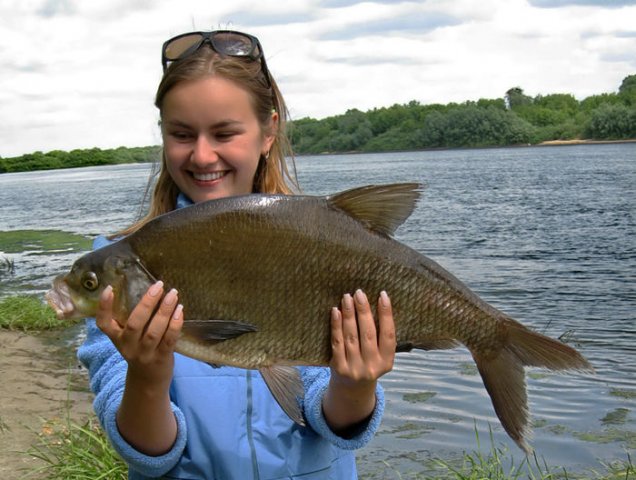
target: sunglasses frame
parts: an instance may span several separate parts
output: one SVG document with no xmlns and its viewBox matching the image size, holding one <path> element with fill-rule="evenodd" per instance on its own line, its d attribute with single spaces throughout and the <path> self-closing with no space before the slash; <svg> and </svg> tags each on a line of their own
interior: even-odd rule
<svg viewBox="0 0 636 480">
<path fill-rule="evenodd" d="M 266 80 L 268 88 L 272 87 L 270 73 L 265 60 L 264 52 L 259 40 L 255 37 L 249 34 L 242 32 L 230 30 L 216 30 L 206 32 L 200 31 L 196 31 L 180 34 L 165 41 L 162 47 L 162 64 L 164 73 L 167 71 L 168 63 L 177 61 L 187 57 L 193 54 L 197 51 L 205 44 L 209 44 L 212 49 L 220 55 L 238 58 L 247 58 L 253 61 L 260 60 L 262 72 Z M 214 37 L 219 34 L 234 34 L 245 38 L 249 40 L 251 44 L 251 49 L 249 54 L 245 55 L 235 55 L 217 50 L 217 46 L 215 46 Z M 199 41 L 188 48 L 176 59 L 168 58 L 166 53 L 167 49 L 171 43 L 184 37 L 198 35 L 200 36 Z M 258 54 L 253 53 L 258 50 Z"/>
</svg>

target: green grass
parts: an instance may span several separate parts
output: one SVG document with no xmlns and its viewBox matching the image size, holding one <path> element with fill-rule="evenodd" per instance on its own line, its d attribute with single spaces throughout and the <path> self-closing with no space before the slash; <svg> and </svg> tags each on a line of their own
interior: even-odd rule
<svg viewBox="0 0 636 480">
<path fill-rule="evenodd" d="M 422 480 L 426 478 L 441 478 L 449 480 L 480 480 L 484 479 L 497 480 L 516 480 L 520 479 L 539 480 L 573 479 L 598 480 L 636 480 L 636 469 L 628 452 L 626 461 L 620 461 L 609 464 L 601 464 L 603 471 L 589 470 L 585 472 L 568 472 L 565 468 L 548 466 L 544 460 L 539 460 L 535 453 L 526 457 L 516 464 L 506 448 L 496 446 L 491 431 L 490 436 L 490 452 L 483 454 L 480 448 L 479 433 L 475 430 L 477 441 L 477 450 L 471 453 L 465 453 L 459 461 L 454 462 L 438 459 L 435 462 L 440 470 L 440 474 L 433 477 L 421 477 Z"/>
<path fill-rule="evenodd" d="M 18 331 L 31 332 L 68 327 L 74 322 L 58 320 L 53 310 L 44 303 L 42 298 L 32 295 L 17 295 L 9 297 L 0 300 L 0 328 L 9 330 Z"/>
<path fill-rule="evenodd" d="M 23 478 L 28 479 L 63 480 L 125 480 L 127 476 L 127 467 L 110 445 L 96 419 L 92 417 L 81 425 L 69 420 L 46 423 L 39 434 L 37 442 L 26 453 L 41 460 L 44 465 L 27 472 Z M 601 471 L 593 470 L 573 473 L 559 467 L 551 467 L 538 459 L 535 455 L 525 458 L 516 464 L 507 449 L 495 446 L 492 432 L 490 436 L 490 451 L 485 454 L 480 452 L 480 439 L 476 430 L 477 450 L 471 453 L 464 453 L 461 458 L 454 460 L 435 459 L 434 464 L 436 473 L 411 473 L 403 475 L 387 463 L 383 462 L 400 479 L 431 480 L 435 479 L 454 480 L 555 480 L 560 479 L 583 480 L 636 480 L 636 467 L 628 453 L 625 460 L 611 463 L 601 463 Z"/>
<path fill-rule="evenodd" d="M 38 440 L 26 453 L 31 456 L 39 459 L 43 462 L 43 466 L 38 467 L 26 473 L 24 478 L 29 479 L 64 480 L 124 480 L 128 478 L 126 465 L 110 445 L 103 431 L 95 418 L 91 417 L 82 426 L 68 419 L 63 422 L 47 422 L 38 436 Z"/>
<path fill-rule="evenodd" d="M 0 250 L 5 254 L 14 254 L 26 252 L 32 252 L 36 254 L 43 252 L 80 252 L 90 250 L 92 244 L 92 240 L 85 236 L 68 232 L 56 230 L 17 230 L 13 231 L 0 231 Z M 16 268 L 11 259 L 3 257 L 2 262 L 3 267 L 7 267 Z"/>
</svg>

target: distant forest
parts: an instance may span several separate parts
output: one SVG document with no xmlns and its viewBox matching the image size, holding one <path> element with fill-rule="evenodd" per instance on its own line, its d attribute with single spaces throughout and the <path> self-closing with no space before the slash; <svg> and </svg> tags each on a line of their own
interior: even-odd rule
<svg viewBox="0 0 636 480">
<path fill-rule="evenodd" d="M 298 155 L 332 153 L 375 152 L 440 148 L 462 148 L 539 144 L 546 141 L 583 139 L 594 140 L 619 140 L 636 139 L 636 74 L 624 78 L 617 93 L 605 93 L 591 96 L 579 101 L 572 95 L 563 93 L 545 95 L 527 96 L 521 87 L 510 88 L 503 98 L 456 103 L 423 105 L 414 100 L 406 104 L 372 109 L 366 112 L 351 108 L 343 114 L 322 119 L 304 118 L 292 121 L 288 126 L 294 152 Z M 70 151 L 35 152 L 12 158 L 0 158 L 0 173 L 9 172 L 153 161 L 159 157 L 161 146 L 103 149 L 96 148 Z"/>
</svg>

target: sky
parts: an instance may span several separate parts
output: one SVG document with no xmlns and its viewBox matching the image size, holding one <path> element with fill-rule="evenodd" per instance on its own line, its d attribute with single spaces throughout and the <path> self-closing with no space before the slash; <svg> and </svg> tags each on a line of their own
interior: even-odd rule
<svg viewBox="0 0 636 480">
<path fill-rule="evenodd" d="M 146 146 L 161 144 L 154 94 L 162 73 L 160 50 L 163 42 L 174 35 L 194 30 L 231 29 L 248 32 L 260 38 L 268 65 L 287 102 L 292 118 L 336 116 L 354 108 L 364 111 L 414 101 L 424 104 L 475 101 L 481 98 L 503 98 L 508 88 L 521 87 L 528 96 L 569 93 L 581 100 L 591 95 L 616 92 L 623 78 L 636 72 L 636 0 L 423 0 L 419 1 L 295 0 L 0 0 L 0 158 L 40 151 Z"/>
</svg>

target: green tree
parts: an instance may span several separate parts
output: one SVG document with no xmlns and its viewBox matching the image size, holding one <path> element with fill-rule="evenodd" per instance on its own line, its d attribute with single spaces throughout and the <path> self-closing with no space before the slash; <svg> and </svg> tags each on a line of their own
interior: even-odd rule
<svg viewBox="0 0 636 480">
<path fill-rule="evenodd" d="M 593 111 L 589 124 L 587 127 L 586 132 L 590 138 L 611 140 L 632 138 L 636 137 L 636 107 L 631 107 L 621 104 L 607 104 L 602 105 Z"/>
<path fill-rule="evenodd" d="M 513 110 L 519 106 L 528 105 L 532 103 L 532 97 L 525 95 L 522 88 L 518 87 L 513 87 L 508 90 L 505 97 L 506 103 L 509 108 Z"/>
</svg>

